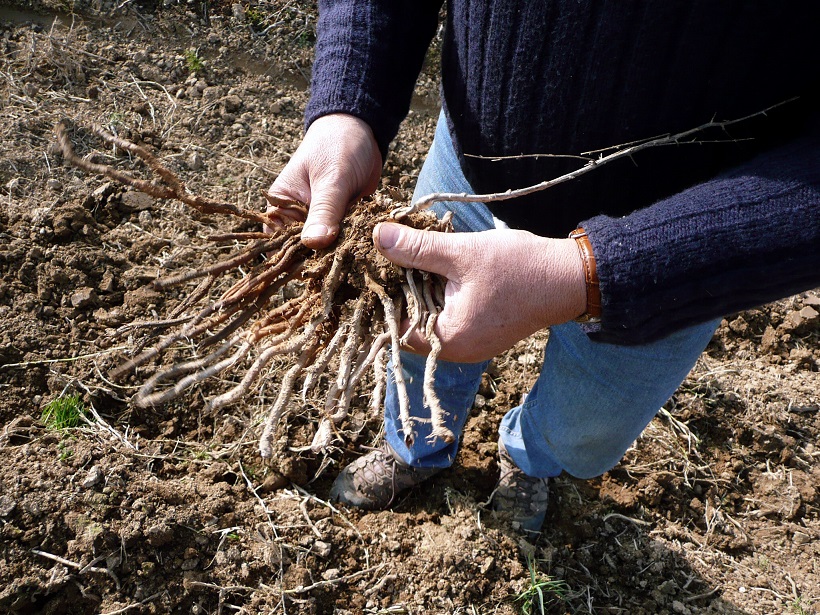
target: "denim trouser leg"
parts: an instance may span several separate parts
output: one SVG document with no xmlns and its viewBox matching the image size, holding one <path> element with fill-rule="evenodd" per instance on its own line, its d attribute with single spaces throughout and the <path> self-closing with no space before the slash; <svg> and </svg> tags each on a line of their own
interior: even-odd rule
<svg viewBox="0 0 820 615">
<path fill-rule="evenodd" d="M 500 436 L 515 463 L 529 475 L 539 477 L 556 476 L 564 471 L 581 478 L 600 475 L 618 463 L 624 453 L 683 380 L 711 338 L 718 323 L 714 321 L 677 332 L 658 342 L 639 346 L 621 346 L 593 342 L 575 322 L 551 328 L 542 372 L 524 404 L 511 410 L 501 422 Z M 454 459 L 462 430 L 487 363 L 467 364 L 440 362 L 436 372 L 436 390 L 447 413 L 447 425 L 457 437 L 456 442 L 448 445 L 441 441 L 429 442 L 430 423 L 417 423 L 414 444 L 409 450 L 404 443 L 391 364 L 388 368 L 388 390 L 385 402 L 386 440 L 405 462 L 418 467 L 448 467 Z M 434 141 L 418 180 L 415 197 L 432 192 L 474 192 L 462 174 L 443 116 L 439 120 Z M 497 225 L 487 207 L 479 204 L 439 203 L 433 207 L 439 216 L 452 207 L 454 228 L 460 232 L 487 230 Z M 402 352 L 403 368 L 414 417 L 429 418 L 429 410 L 422 405 L 423 357 Z"/>
<path fill-rule="evenodd" d="M 539 477 L 557 476 L 563 470 L 578 478 L 590 478 L 602 474 L 617 464 L 625 452 L 685 378 L 714 333 L 719 321 L 713 321 L 679 331 L 657 342 L 639 346 L 622 346 L 593 342 L 575 322 L 551 328 L 541 374 L 523 404 L 509 411 L 502 421 L 500 432 L 504 445 L 518 467 L 529 475 Z"/>
</svg>

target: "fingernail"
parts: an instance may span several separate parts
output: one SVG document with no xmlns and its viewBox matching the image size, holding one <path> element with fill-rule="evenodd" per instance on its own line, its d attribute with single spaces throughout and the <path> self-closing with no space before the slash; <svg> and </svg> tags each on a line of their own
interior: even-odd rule
<svg viewBox="0 0 820 615">
<path fill-rule="evenodd" d="M 311 225 L 304 227 L 301 235 L 303 239 L 319 239 L 327 237 L 330 233 L 329 228 L 323 224 L 311 224 Z"/>
<path fill-rule="evenodd" d="M 379 225 L 378 242 L 381 249 L 390 250 L 396 245 L 401 230 L 397 224 L 387 223 L 383 223 Z"/>
</svg>

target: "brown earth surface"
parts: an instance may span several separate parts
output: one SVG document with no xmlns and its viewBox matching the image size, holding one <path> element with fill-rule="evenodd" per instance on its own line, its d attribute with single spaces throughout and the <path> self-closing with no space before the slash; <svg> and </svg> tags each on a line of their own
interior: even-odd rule
<svg viewBox="0 0 820 615">
<path fill-rule="evenodd" d="M 311 398 L 280 426 L 271 464 L 257 456 L 257 439 L 285 364 L 277 364 L 253 394 L 213 416 L 204 412 L 204 399 L 230 386 L 229 374 L 159 408 L 142 409 L 130 401 L 141 376 L 116 384 L 106 376 L 136 345 L 138 333 L 116 334 L 122 324 L 166 316 L 182 296 L 180 288 L 158 293 L 149 283 L 159 275 L 203 266 L 228 253 L 203 241 L 213 231 L 251 230 L 247 224 L 192 212 L 176 202 L 158 201 L 63 165 L 52 132 L 60 118 L 85 127 L 95 122 L 148 146 L 197 193 L 260 209 L 259 191 L 267 187 L 300 141 L 315 27 L 315 7 L 308 2 L 279 0 L 246 4 L 93 2 L 88 6 L 52 0 L 0 8 L 0 460 L 0 613 L 339 613 L 516 613 L 540 590 L 549 613 L 668 613 L 820 613 L 820 298 L 815 291 L 726 318 L 693 372 L 616 469 L 597 480 L 556 479 L 543 535 L 535 542 L 524 540 L 486 507 L 496 479 L 496 427 L 503 414 L 535 380 L 546 335 L 525 340 L 492 364 L 475 404 L 456 464 L 385 511 L 367 513 L 327 503 L 328 488 L 339 468 L 380 442 L 380 418 L 370 412 L 365 387 L 342 428 L 346 443 L 321 456 L 307 450 L 321 403 Z M 434 129 L 438 88 L 430 68 L 386 164 L 384 184 L 410 190 Z M 40 413 L 53 398 L 78 393 L 89 417 L 78 429 L 47 428 Z M 90 138 L 76 144 L 79 154 L 129 168 L 123 154 Z"/>
</svg>

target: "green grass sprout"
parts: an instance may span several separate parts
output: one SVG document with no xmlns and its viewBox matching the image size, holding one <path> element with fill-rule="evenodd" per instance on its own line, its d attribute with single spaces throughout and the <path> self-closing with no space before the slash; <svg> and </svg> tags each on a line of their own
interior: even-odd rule
<svg viewBox="0 0 820 615">
<path fill-rule="evenodd" d="M 204 69 L 204 63 L 197 50 L 192 48 L 185 51 L 184 55 L 188 69 L 192 73 L 197 74 Z"/>
<path fill-rule="evenodd" d="M 514 601 L 520 604 L 521 612 L 525 615 L 537 614 L 542 615 L 546 614 L 546 607 L 557 601 L 565 601 L 565 594 L 568 590 L 567 584 L 562 580 L 552 578 L 538 571 L 534 558 L 528 557 L 528 568 L 530 575 L 530 585 L 517 596 Z"/>
<path fill-rule="evenodd" d="M 86 413 L 83 403 L 79 394 L 71 394 L 69 395 L 62 395 L 49 402 L 43 409 L 41 416 L 41 421 L 49 428 L 58 430 L 62 430 L 76 427 L 80 425 L 83 417 Z"/>
</svg>

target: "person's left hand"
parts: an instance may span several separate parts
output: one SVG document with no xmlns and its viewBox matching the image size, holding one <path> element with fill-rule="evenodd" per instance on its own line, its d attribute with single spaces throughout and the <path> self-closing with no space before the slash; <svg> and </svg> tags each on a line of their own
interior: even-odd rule
<svg viewBox="0 0 820 615">
<path fill-rule="evenodd" d="M 437 320 L 435 330 L 442 343 L 441 359 L 462 362 L 477 362 L 491 358 L 510 348 L 518 341 L 543 328 L 572 320 L 586 311 L 586 285 L 581 257 L 575 239 L 551 239 L 516 230 L 495 230 L 473 233 L 443 233 L 417 230 L 397 223 L 383 223 L 376 226 L 373 236 L 376 247 L 387 259 L 398 265 L 438 273 L 446 278 L 445 305 Z M 424 351 L 429 348 L 422 335 L 416 333 L 407 341 L 414 351 Z"/>
</svg>

